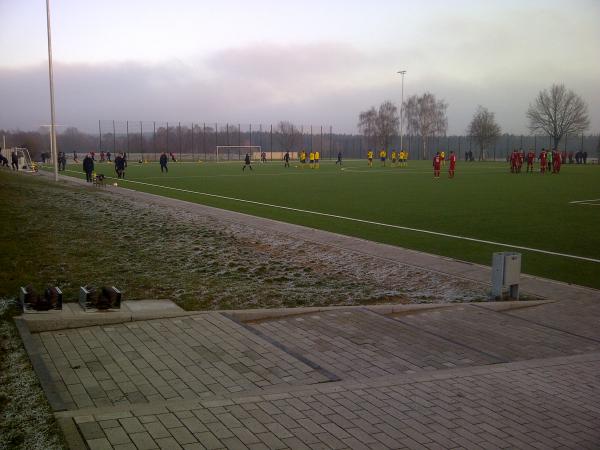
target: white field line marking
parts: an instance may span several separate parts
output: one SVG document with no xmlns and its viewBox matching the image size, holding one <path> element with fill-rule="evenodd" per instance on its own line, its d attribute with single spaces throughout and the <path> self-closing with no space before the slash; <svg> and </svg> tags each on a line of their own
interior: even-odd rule
<svg viewBox="0 0 600 450">
<path fill-rule="evenodd" d="M 120 181 L 170 190 L 223 199 L 244 203 L 309 214 L 351 221 L 390 228 L 398 229 L 462 240 L 499 246 L 562 257 L 586 261 L 596 263 L 600 263 L 600 259 L 579 256 L 516 245 L 509 244 L 473 238 L 445 233 L 402 226 L 337 215 L 315 211 L 308 210 L 284 206 L 220 195 L 172 187 L 132 180 L 120 179 Z M 109 179 L 117 179 L 113 177 L 106 177 Z M 75 171 L 69 172 L 81 173 Z"/>
<path fill-rule="evenodd" d="M 600 197 L 599 199 L 594 199 L 584 200 L 572 201 L 568 203 L 572 204 L 585 203 L 596 202 L 600 202 Z"/>
</svg>

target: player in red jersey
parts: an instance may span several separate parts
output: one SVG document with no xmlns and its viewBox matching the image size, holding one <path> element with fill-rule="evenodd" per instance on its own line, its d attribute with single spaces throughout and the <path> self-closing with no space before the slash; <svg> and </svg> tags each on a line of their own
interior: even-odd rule
<svg viewBox="0 0 600 450">
<path fill-rule="evenodd" d="M 516 150 L 513 150 L 510 156 L 510 169 L 511 173 L 516 173 L 517 169 L 517 159 L 518 159 L 517 155 Z"/>
<path fill-rule="evenodd" d="M 451 151 L 449 157 L 449 178 L 454 178 L 455 172 L 456 160 L 456 156 L 453 151 Z"/>
<path fill-rule="evenodd" d="M 433 159 L 434 178 L 439 178 L 440 176 L 441 157 L 439 152 L 437 152 Z"/>
<path fill-rule="evenodd" d="M 521 171 L 522 166 L 525 160 L 525 154 L 521 148 L 517 153 L 518 160 L 517 163 L 518 173 L 522 172 Z"/>
<path fill-rule="evenodd" d="M 542 150 L 539 156 L 540 164 L 540 173 L 545 174 L 547 165 L 547 154 L 544 148 Z"/>
<path fill-rule="evenodd" d="M 535 152 L 531 150 L 527 153 L 527 167 L 526 171 L 529 172 L 533 173 L 533 166 L 535 158 Z"/>
<path fill-rule="evenodd" d="M 553 168 L 552 173 L 556 173 L 557 175 L 560 171 L 561 165 L 561 155 L 559 151 L 556 150 L 552 153 L 554 153 L 553 158 Z"/>
</svg>

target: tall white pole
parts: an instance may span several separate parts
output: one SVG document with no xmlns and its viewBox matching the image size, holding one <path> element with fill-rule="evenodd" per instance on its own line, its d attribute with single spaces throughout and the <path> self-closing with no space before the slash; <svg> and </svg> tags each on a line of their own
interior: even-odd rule
<svg viewBox="0 0 600 450">
<path fill-rule="evenodd" d="M 401 117 L 400 126 L 400 149 L 402 152 L 403 148 L 403 119 L 404 97 L 404 77 L 406 73 L 406 70 L 398 71 L 398 73 L 400 73 L 402 77 L 402 83 L 401 106 L 400 113 Z"/>
<path fill-rule="evenodd" d="M 54 170 L 54 177 L 55 181 L 58 181 L 58 156 L 56 140 L 55 117 L 54 94 L 53 72 L 52 59 L 51 29 L 49 0 L 46 0 L 47 20 L 48 51 L 49 73 L 50 102 L 51 118 L 51 126 L 50 130 L 51 136 L 51 152 L 53 160 Z"/>
</svg>

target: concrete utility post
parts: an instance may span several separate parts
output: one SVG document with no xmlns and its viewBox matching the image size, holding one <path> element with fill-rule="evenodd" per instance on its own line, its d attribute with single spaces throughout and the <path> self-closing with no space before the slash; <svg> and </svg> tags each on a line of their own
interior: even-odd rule
<svg viewBox="0 0 600 450">
<path fill-rule="evenodd" d="M 397 73 L 401 74 L 402 78 L 401 102 L 400 115 L 401 115 L 400 119 L 400 149 L 402 152 L 403 148 L 403 114 L 404 92 L 404 77 L 407 71 L 406 70 L 402 70 L 397 72 Z"/>
<path fill-rule="evenodd" d="M 50 16 L 50 9 L 49 0 L 46 0 L 47 20 L 48 51 L 49 73 L 50 102 L 51 118 L 50 135 L 51 133 L 51 154 L 53 159 L 54 171 L 54 177 L 55 181 L 58 181 L 58 156 L 56 140 L 55 117 L 54 94 L 53 72 L 52 59 L 51 29 Z"/>
</svg>

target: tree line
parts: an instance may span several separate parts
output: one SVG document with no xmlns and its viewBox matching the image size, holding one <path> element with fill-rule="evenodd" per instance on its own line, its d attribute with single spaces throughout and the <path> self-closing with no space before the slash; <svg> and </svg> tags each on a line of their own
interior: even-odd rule
<svg viewBox="0 0 600 450">
<path fill-rule="evenodd" d="M 587 103 L 573 91 L 568 89 L 562 84 L 553 84 L 550 88 L 540 91 L 527 110 L 528 127 L 532 133 L 542 133 L 552 138 L 553 148 L 558 149 L 560 143 L 566 136 L 580 134 L 587 130 L 590 124 Z M 428 142 L 440 136 L 445 136 L 447 131 L 447 103 L 428 91 L 421 95 L 412 95 L 401 105 L 406 118 L 406 133 L 420 137 L 420 158 L 425 160 Z M 392 138 L 400 133 L 400 119 L 397 107 L 390 101 L 384 101 L 378 109 L 374 107 L 359 113 L 358 129 L 364 135 L 370 148 L 382 148 L 388 150 Z M 476 142 L 479 151 L 478 160 L 485 160 L 485 150 L 493 147 L 502 134 L 501 128 L 497 122 L 494 113 L 480 105 L 476 110 L 466 130 L 467 135 Z M 598 151 L 600 157 L 600 140 L 598 141 Z"/>
</svg>

